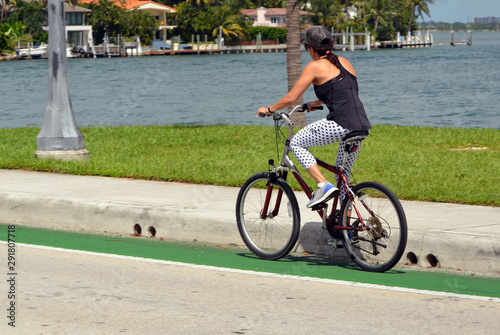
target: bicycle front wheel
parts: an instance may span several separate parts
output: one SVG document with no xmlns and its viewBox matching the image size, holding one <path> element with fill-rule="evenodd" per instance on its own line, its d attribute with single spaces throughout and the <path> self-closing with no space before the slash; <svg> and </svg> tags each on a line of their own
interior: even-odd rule
<svg viewBox="0 0 500 335">
<path fill-rule="evenodd" d="M 287 255 L 295 245 L 298 239 L 300 228 L 300 214 L 298 204 L 295 195 L 289 185 L 281 178 L 275 178 L 271 181 L 267 172 L 263 172 L 254 175 L 247 180 L 241 188 L 236 202 L 236 215 L 239 232 L 245 244 L 254 254 L 263 259 L 275 260 Z"/>
<path fill-rule="evenodd" d="M 383 185 L 375 182 L 364 182 L 353 187 L 354 201 L 347 197 L 342 206 L 340 219 L 341 225 L 351 227 L 351 230 L 342 230 L 344 247 L 354 262 L 366 271 L 379 272 L 387 271 L 397 264 L 404 252 L 407 241 L 407 223 L 405 214 L 401 204 L 393 192 Z"/>
</svg>

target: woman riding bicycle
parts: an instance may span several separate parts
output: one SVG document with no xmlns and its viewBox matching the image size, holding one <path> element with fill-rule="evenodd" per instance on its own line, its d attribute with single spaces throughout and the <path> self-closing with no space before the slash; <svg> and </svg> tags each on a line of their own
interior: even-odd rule
<svg viewBox="0 0 500 335">
<path fill-rule="evenodd" d="M 316 159 L 309 150 L 309 147 L 318 146 L 323 146 L 337 142 L 340 142 L 337 158 L 337 166 L 342 161 L 345 143 L 342 139 L 352 131 L 369 130 L 371 126 L 358 95 L 357 75 L 352 66 L 346 59 L 333 54 L 333 37 L 325 27 L 313 26 L 306 33 L 305 48 L 313 60 L 305 67 L 300 77 L 290 92 L 273 105 L 259 108 L 257 115 L 261 116 L 270 115 L 274 112 L 292 106 L 303 94 L 312 82 L 318 100 L 308 102 L 309 110 L 313 111 L 324 103 L 329 108 L 329 113 L 326 118 L 317 121 L 300 130 L 291 140 L 290 146 L 294 155 L 302 166 L 307 170 L 318 184 L 318 188 L 313 194 L 311 201 L 307 204 L 307 208 L 326 202 L 335 196 L 339 190 L 325 179 L 318 166 Z M 359 148 L 348 156 L 345 166 L 345 175 L 349 178 L 351 169 L 360 150 L 361 143 L 357 143 Z M 341 194 L 341 201 L 346 195 Z"/>
</svg>

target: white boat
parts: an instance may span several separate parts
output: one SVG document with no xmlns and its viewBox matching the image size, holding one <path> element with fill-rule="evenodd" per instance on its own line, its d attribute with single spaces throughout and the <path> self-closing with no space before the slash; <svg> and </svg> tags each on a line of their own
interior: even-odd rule
<svg viewBox="0 0 500 335">
<path fill-rule="evenodd" d="M 48 53 L 48 45 L 42 42 L 31 46 L 23 46 L 19 47 L 18 52 L 19 57 L 23 58 L 30 57 L 35 58 L 39 58 L 46 57 Z"/>
</svg>

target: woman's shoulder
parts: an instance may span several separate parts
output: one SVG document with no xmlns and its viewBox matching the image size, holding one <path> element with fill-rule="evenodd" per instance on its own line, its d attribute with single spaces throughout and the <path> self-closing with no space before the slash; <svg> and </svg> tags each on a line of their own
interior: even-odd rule
<svg viewBox="0 0 500 335">
<path fill-rule="evenodd" d="M 343 64 L 350 64 L 350 63 L 346 58 L 339 56 L 338 57 L 339 61 Z"/>
<path fill-rule="evenodd" d="M 324 73 L 326 69 L 325 66 L 326 64 L 323 62 L 318 61 L 320 60 L 313 60 L 315 61 L 311 61 L 305 66 L 304 71 L 305 72 L 309 73 L 315 77 L 319 74 L 320 74 Z"/>
<path fill-rule="evenodd" d="M 357 77 L 357 75 L 355 71 L 353 66 L 351 64 L 346 58 L 342 57 L 338 57 L 339 61 L 342 66 L 346 70 L 354 76 Z"/>
</svg>

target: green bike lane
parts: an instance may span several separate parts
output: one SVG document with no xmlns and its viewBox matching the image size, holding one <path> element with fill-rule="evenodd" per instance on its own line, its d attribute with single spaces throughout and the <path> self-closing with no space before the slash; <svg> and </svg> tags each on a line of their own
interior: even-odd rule
<svg viewBox="0 0 500 335">
<path fill-rule="evenodd" d="M 14 236 L 19 260 L 18 267 L 22 267 L 22 244 L 26 244 L 116 255 L 135 257 L 248 271 L 360 283 L 407 289 L 421 290 L 482 297 L 500 298 L 500 278 L 482 276 L 475 274 L 465 274 L 455 271 L 425 270 L 407 266 L 398 266 L 384 273 L 371 273 L 359 269 L 354 263 L 327 257 L 318 257 L 311 255 L 292 254 L 277 261 L 267 261 L 259 259 L 246 249 L 234 245 L 219 246 L 197 242 L 184 242 L 142 237 L 120 236 L 106 233 L 100 234 L 43 229 L 16 225 Z M 8 224 L 1 223 L 0 228 L 0 241 L 8 241 Z"/>
</svg>

